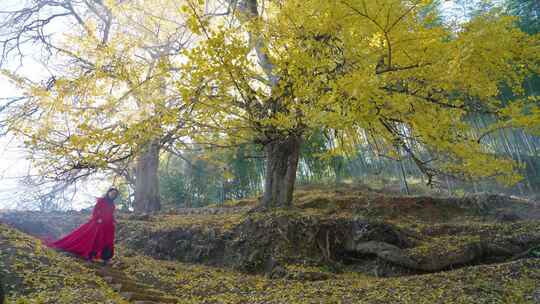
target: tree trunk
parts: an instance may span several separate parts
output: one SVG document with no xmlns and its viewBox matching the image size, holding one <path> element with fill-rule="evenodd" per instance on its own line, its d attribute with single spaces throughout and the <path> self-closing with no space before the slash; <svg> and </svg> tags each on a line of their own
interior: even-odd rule
<svg viewBox="0 0 540 304">
<path fill-rule="evenodd" d="M 266 160 L 266 174 L 262 204 L 265 208 L 282 207 L 290 207 L 292 204 L 293 193 L 297 170 L 302 139 L 298 136 L 294 135 L 289 136 L 269 143 L 265 146 Z"/>
<path fill-rule="evenodd" d="M 3 304 L 4 303 L 5 295 L 4 296 L 3 281 L 2 275 L 0 272 L 0 304 Z"/>
<path fill-rule="evenodd" d="M 403 159 L 400 159 L 396 161 L 396 163 L 399 167 L 400 171 L 400 177 L 401 183 L 400 181 L 401 187 L 401 191 L 405 190 L 407 195 L 410 195 L 410 191 L 407 180 L 403 164 Z"/>
<path fill-rule="evenodd" d="M 158 211 L 161 209 L 159 193 L 158 175 L 160 147 L 158 141 L 154 140 L 145 146 L 137 161 L 135 188 L 134 211 L 138 213 L 146 213 Z"/>
<path fill-rule="evenodd" d="M 340 185 L 343 181 L 344 174 L 343 173 L 343 169 L 344 161 L 342 157 L 333 157 L 332 162 L 335 175 L 335 185 Z"/>
</svg>

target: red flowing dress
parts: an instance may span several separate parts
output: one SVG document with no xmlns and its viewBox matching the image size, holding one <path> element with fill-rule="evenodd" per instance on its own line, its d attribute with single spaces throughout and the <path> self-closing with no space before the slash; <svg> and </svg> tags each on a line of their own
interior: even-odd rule
<svg viewBox="0 0 540 304">
<path fill-rule="evenodd" d="M 54 242 L 47 244 L 51 247 L 75 254 L 81 257 L 88 259 L 94 258 L 101 259 L 110 259 L 114 254 L 115 224 L 114 215 L 115 207 L 114 203 L 110 202 L 105 198 L 98 198 L 90 220 L 76 229 L 66 236 Z"/>
</svg>

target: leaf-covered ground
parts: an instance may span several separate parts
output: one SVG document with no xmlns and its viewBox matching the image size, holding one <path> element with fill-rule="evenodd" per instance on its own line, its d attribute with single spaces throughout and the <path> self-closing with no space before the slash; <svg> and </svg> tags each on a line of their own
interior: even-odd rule
<svg viewBox="0 0 540 304">
<path fill-rule="evenodd" d="M 123 272 L 134 281 L 149 285 L 170 295 L 178 297 L 178 303 L 538 303 L 540 299 L 540 259 L 526 259 L 504 264 L 472 267 L 434 274 L 394 278 L 375 278 L 353 273 L 336 274 L 333 279 L 311 282 L 292 280 L 271 280 L 261 276 L 248 275 L 224 269 L 159 260 L 143 256 L 128 257 L 119 256 L 112 267 Z M 39 247 L 33 239 L 1 226 L 3 268 L 16 273 L 8 278 L 10 293 L 7 303 L 126 303 L 100 278 L 93 274 L 91 270 L 72 258 L 47 250 L 35 250 Z M 15 255 L 5 252 L 18 251 Z"/>
<path fill-rule="evenodd" d="M 155 260 L 144 256 L 121 258 L 121 268 L 131 276 L 182 298 L 181 303 L 538 303 L 540 299 L 540 259 L 527 259 L 509 263 L 485 266 L 478 266 L 434 274 L 394 278 L 375 278 L 353 273 L 338 274 L 332 279 L 320 281 L 270 280 L 264 277 L 241 274 L 233 271 L 210 267 Z"/>
<path fill-rule="evenodd" d="M 363 189 L 314 189 L 298 191 L 295 197 L 295 207 L 291 210 L 278 210 L 271 212 L 246 212 L 246 207 L 254 206 L 256 200 L 244 200 L 230 203 L 208 214 L 202 212 L 186 214 L 187 210 L 180 210 L 176 213 L 138 218 L 129 217 L 120 221 L 119 238 L 133 254 L 142 253 L 161 258 L 190 262 L 225 265 L 250 269 L 254 267 L 243 267 L 246 261 L 231 261 L 230 257 L 261 255 L 257 268 L 261 271 L 270 249 L 274 257 L 281 255 L 286 264 L 308 263 L 320 266 L 328 261 L 316 262 L 322 258 L 340 260 L 352 251 L 365 255 L 377 255 L 384 260 L 420 272 L 431 272 L 484 263 L 503 262 L 540 244 L 540 206 L 532 202 L 493 195 L 483 195 L 461 198 L 407 197 L 387 195 Z M 361 246 L 346 244 L 351 241 L 364 242 Z M 226 213 L 227 206 L 235 211 Z"/>
<path fill-rule="evenodd" d="M 8 285 L 10 303 L 124 303 L 120 293 L 111 287 L 118 279 L 135 294 L 145 294 L 172 303 L 223 303 L 540 303 L 540 235 L 539 206 L 534 203 L 491 196 L 457 199 L 422 197 L 399 197 L 357 189 L 311 189 L 297 192 L 294 209 L 260 213 L 246 212 L 256 200 L 243 200 L 212 209 L 185 210 L 152 216 L 119 215 L 119 245 L 114 263 L 108 271 L 95 273 L 95 268 L 66 255 L 43 248 L 35 239 L 0 224 L 0 265 Z M 266 231 L 273 236 L 270 243 L 283 275 L 279 276 L 264 272 L 242 272 L 221 263 L 228 258 L 218 255 L 224 252 L 257 256 Z M 380 255 L 355 253 L 345 258 L 340 250 L 325 256 L 325 249 L 335 249 L 346 242 L 310 243 L 306 240 L 351 222 L 365 225 L 356 230 L 364 233 L 354 237 L 356 249 L 386 248 Z M 203 256 L 199 264 L 179 262 L 189 253 Z M 418 269 L 409 269 L 400 264 L 401 260 L 412 261 L 413 266 L 423 265 Z M 336 232 L 332 237 L 344 236 Z"/>
<path fill-rule="evenodd" d="M 0 224 L 0 274 L 6 290 L 8 294 L 7 303 L 15 303 L 19 304 L 28 303 L 56 303 L 61 304 L 84 303 L 116 303 L 121 304 L 126 302 L 117 294 L 107 284 L 82 262 L 67 255 L 56 252 L 45 247 L 39 240 Z"/>
</svg>

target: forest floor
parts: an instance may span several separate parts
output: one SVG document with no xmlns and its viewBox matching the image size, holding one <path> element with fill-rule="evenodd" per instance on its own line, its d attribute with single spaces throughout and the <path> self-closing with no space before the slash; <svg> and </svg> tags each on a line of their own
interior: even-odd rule
<svg viewBox="0 0 540 304">
<path fill-rule="evenodd" d="M 86 219 L 84 214 L 14 214 L 0 216 L 0 231 L 0 274 L 3 278 L 10 303 L 347 303 L 540 303 L 540 207 L 538 203 L 494 195 L 479 195 L 462 198 L 443 198 L 391 195 L 359 187 L 305 188 L 296 192 L 293 209 L 250 213 L 256 199 L 231 202 L 221 207 L 196 209 L 179 209 L 166 214 L 141 216 L 119 213 L 117 256 L 111 266 L 101 267 L 46 248 L 35 238 L 19 230 L 37 235 L 35 221 L 40 221 L 42 235 L 65 233 Z"/>
</svg>

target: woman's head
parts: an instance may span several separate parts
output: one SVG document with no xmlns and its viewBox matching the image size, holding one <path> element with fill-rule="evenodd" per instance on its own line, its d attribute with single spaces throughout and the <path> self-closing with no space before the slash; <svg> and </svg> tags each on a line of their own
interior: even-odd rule
<svg viewBox="0 0 540 304">
<path fill-rule="evenodd" d="M 111 188 L 108 190 L 107 191 L 105 195 L 105 198 L 109 199 L 110 201 L 114 201 L 118 196 L 119 192 L 116 188 Z"/>
</svg>

